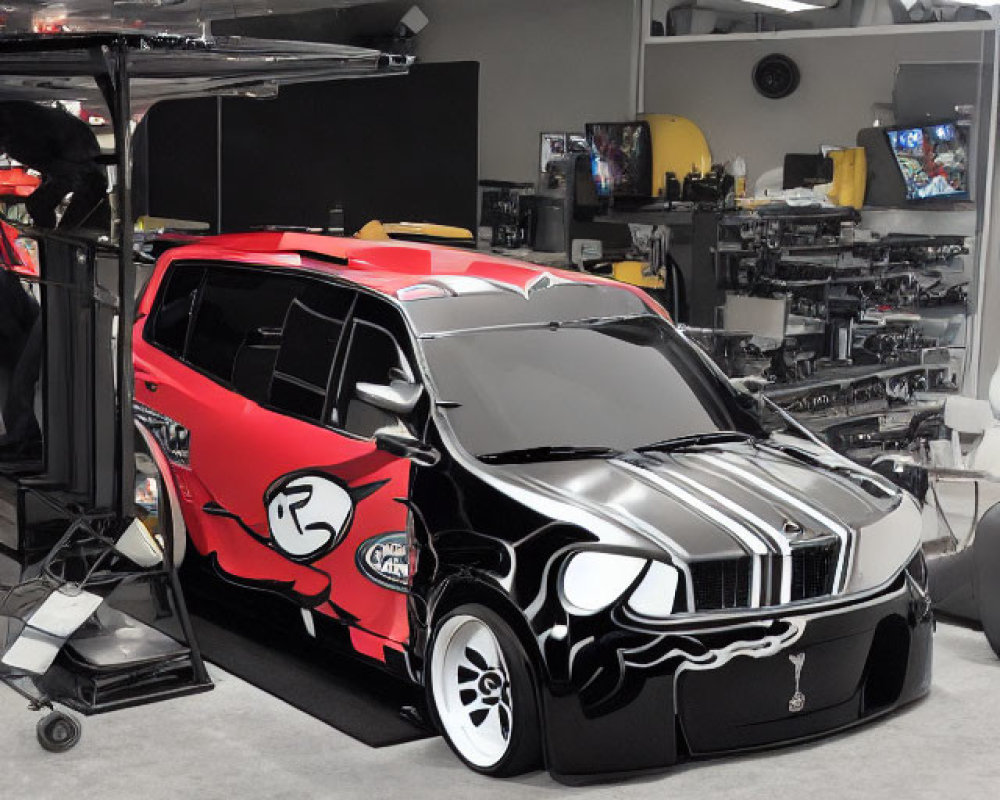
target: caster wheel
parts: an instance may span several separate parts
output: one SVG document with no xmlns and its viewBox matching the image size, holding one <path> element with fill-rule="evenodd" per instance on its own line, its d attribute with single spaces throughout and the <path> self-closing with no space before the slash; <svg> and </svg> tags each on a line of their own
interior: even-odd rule
<svg viewBox="0 0 1000 800">
<path fill-rule="evenodd" d="M 74 718 L 62 712 L 55 711 L 50 713 L 40 720 L 36 727 L 36 734 L 41 747 L 50 752 L 64 752 L 75 746 L 80 739 L 82 732 L 80 723 Z"/>
</svg>

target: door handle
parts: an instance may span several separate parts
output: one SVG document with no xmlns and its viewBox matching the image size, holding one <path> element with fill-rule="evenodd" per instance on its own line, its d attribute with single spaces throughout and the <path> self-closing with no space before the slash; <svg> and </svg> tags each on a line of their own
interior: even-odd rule
<svg viewBox="0 0 1000 800">
<path fill-rule="evenodd" d="M 134 378 L 137 382 L 141 381 L 149 392 L 155 392 L 159 389 L 159 384 L 154 373 L 143 366 L 140 366 L 134 370 Z"/>
</svg>

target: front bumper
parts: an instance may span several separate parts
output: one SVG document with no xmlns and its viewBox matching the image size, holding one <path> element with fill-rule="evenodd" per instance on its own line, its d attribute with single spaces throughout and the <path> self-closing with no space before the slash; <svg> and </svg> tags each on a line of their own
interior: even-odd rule
<svg viewBox="0 0 1000 800">
<path fill-rule="evenodd" d="M 624 649 L 622 636 L 597 637 L 593 646 L 604 649 L 600 661 L 621 665 L 614 695 L 619 702 L 587 703 L 588 690 L 602 681 L 599 674 L 588 688 L 552 681 L 542 691 L 547 767 L 556 779 L 573 785 L 663 769 L 684 759 L 798 742 L 855 725 L 919 698 L 928 692 L 931 677 L 932 621 L 926 592 L 903 572 L 888 590 L 874 597 L 820 610 L 807 609 L 764 619 L 723 622 L 707 627 L 644 631 L 648 643 L 636 645 L 633 635 Z"/>
</svg>

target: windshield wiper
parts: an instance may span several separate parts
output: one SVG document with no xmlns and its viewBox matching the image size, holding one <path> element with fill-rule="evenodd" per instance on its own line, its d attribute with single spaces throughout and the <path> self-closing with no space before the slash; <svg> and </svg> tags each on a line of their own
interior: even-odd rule
<svg viewBox="0 0 1000 800">
<path fill-rule="evenodd" d="M 677 437 L 633 448 L 638 452 L 657 451 L 672 452 L 686 450 L 709 445 L 736 442 L 745 442 L 756 443 L 757 439 L 753 435 L 736 431 L 717 431 Z"/>
<path fill-rule="evenodd" d="M 620 451 L 608 447 L 590 446 L 542 446 L 533 448 L 515 449 L 479 455 L 478 459 L 484 462 L 494 464 L 521 464 L 534 462 L 581 459 L 598 458 L 610 458 L 622 455 Z"/>
</svg>

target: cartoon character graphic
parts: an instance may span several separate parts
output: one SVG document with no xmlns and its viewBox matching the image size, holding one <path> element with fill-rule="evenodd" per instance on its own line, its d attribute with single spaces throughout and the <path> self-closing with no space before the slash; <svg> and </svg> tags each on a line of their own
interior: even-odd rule
<svg viewBox="0 0 1000 800">
<path fill-rule="evenodd" d="M 352 491 L 339 481 L 321 473 L 302 473 L 282 477 L 268 488 L 263 500 L 267 509 L 268 525 L 274 548 L 294 561 L 307 561 L 320 557 L 338 545 L 346 534 L 352 520 L 356 503 L 372 492 L 374 484 Z"/>
<path fill-rule="evenodd" d="M 318 468 L 299 471 L 279 477 L 264 491 L 263 502 L 266 510 L 268 535 L 262 535 L 238 515 L 213 502 L 203 506 L 204 513 L 233 520 L 242 531 L 261 547 L 254 548 L 253 561 L 266 574 L 283 577 L 263 579 L 248 578 L 229 556 L 247 553 L 246 541 L 233 540 L 231 548 L 220 548 L 214 553 L 216 568 L 232 581 L 249 587 L 269 590 L 285 596 L 305 608 L 316 608 L 329 604 L 337 617 L 346 615 L 330 602 L 331 574 L 313 564 L 340 545 L 350 530 L 358 504 L 388 483 L 382 480 L 352 488 L 336 476 Z"/>
</svg>

